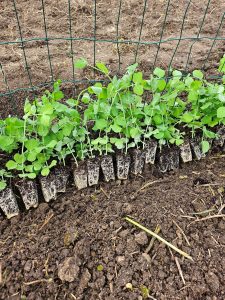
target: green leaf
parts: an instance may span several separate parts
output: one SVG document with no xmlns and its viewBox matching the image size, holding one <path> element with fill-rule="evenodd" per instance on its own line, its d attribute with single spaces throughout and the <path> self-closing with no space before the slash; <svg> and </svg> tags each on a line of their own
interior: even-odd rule
<svg viewBox="0 0 225 300">
<path fill-rule="evenodd" d="M 41 116 L 40 119 L 40 124 L 43 126 L 49 126 L 50 124 L 50 116 L 49 115 L 45 115 L 45 114 Z"/>
<path fill-rule="evenodd" d="M 56 146 L 57 142 L 56 140 L 53 140 L 47 144 L 46 147 L 52 149 Z"/>
<path fill-rule="evenodd" d="M 56 160 L 52 160 L 52 161 L 49 166 L 49 168 L 51 168 L 57 165 L 57 161 Z"/>
<path fill-rule="evenodd" d="M 133 82 L 136 83 L 141 83 L 143 79 L 143 77 L 142 72 L 137 72 L 133 74 Z"/>
<path fill-rule="evenodd" d="M 109 75 L 109 70 L 108 69 L 105 65 L 104 63 L 100 62 L 96 62 L 96 67 L 103 73 L 107 75 L 108 73 Z"/>
<path fill-rule="evenodd" d="M 130 134 L 132 138 L 134 138 L 140 135 L 140 133 L 139 128 L 134 128 L 136 127 L 130 129 Z"/>
<path fill-rule="evenodd" d="M 90 101 L 90 95 L 88 93 L 84 93 L 82 97 L 82 101 L 84 104 L 88 104 Z"/>
<path fill-rule="evenodd" d="M 208 141 L 203 140 L 201 143 L 202 149 L 203 154 L 208 152 L 210 148 L 210 145 Z"/>
<path fill-rule="evenodd" d="M 30 139 L 26 141 L 25 142 L 25 147 L 30 151 L 34 150 L 35 148 L 39 146 L 39 141 L 35 139 Z"/>
<path fill-rule="evenodd" d="M 54 94 L 54 100 L 58 101 L 62 99 L 63 99 L 64 95 L 62 91 L 56 91 L 58 92 L 54 92 L 53 96 Z"/>
<path fill-rule="evenodd" d="M 95 127 L 94 125 L 95 130 L 102 130 L 106 128 L 108 124 L 106 120 L 104 119 L 97 119 L 95 122 Z"/>
<path fill-rule="evenodd" d="M 143 93 L 143 86 L 139 84 L 135 84 L 135 86 L 133 88 L 134 93 L 141 96 Z"/>
<path fill-rule="evenodd" d="M 182 72 L 178 71 L 179 70 L 174 70 L 172 73 L 173 77 L 180 78 L 182 77 Z"/>
<path fill-rule="evenodd" d="M 48 176 L 50 172 L 50 171 L 49 167 L 44 167 L 41 171 L 41 175 L 44 176 Z"/>
<path fill-rule="evenodd" d="M 9 149 L 10 151 L 10 147 L 9 146 L 13 144 L 14 140 L 13 138 L 5 135 L 0 135 L 0 149 L 4 150 L 2 151 L 7 151 L 7 153 Z"/>
<path fill-rule="evenodd" d="M 202 80 L 204 76 L 203 73 L 199 70 L 194 70 L 192 74 L 193 74 L 194 77 L 201 80 L 201 78 Z"/>
<path fill-rule="evenodd" d="M 77 60 L 74 64 L 75 68 L 80 69 L 84 69 L 87 65 L 88 64 L 86 60 L 83 58 L 81 58 Z"/>
<path fill-rule="evenodd" d="M 115 124 L 114 124 L 110 126 L 112 127 L 110 128 L 114 131 L 112 132 L 119 133 L 123 130 L 122 129 L 119 125 Z"/>
<path fill-rule="evenodd" d="M 17 169 L 17 163 L 14 161 L 13 160 L 9 160 L 6 164 L 6 166 L 8 170 Z"/>
<path fill-rule="evenodd" d="M 26 159 L 24 154 L 21 154 L 17 153 L 14 155 L 14 159 L 16 163 L 20 164 L 24 163 Z"/>
<path fill-rule="evenodd" d="M 189 113 L 184 113 L 182 117 L 182 121 L 186 123 L 189 123 L 193 121 L 193 116 Z"/>
<path fill-rule="evenodd" d="M 219 107 L 217 110 L 217 117 L 221 119 L 224 118 L 225 118 L 225 107 Z"/>
<path fill-rule="evenodd" d="M 34 173 L 28 173 L 27 176 L 29 179 L 35 179 L 36 178 L 36 174 Z"/>
<path fill-rule="evenodd" d="M 166 77 L 165 76 L 165 71 L 162 69 L 157 67 L 156 69 L 155 67 L 155 71 L 154 69 L 153 74 L 160 78 Z"/>
<path fill-rule="evenodd" d="M 102 93 L 102 87 L 94 86 L 92 86 L 90 87 L 94 94 L 99 95 Z"/>
<path fill-rule="evenodd" d="M 0 191 L 4 190 L 5 189 L 7 185 L 5 181 L 1 180 L 0 181 Z"/>
<path fill-rule="evenodd" d="M 222 73 L 224 73 L 225 75 L 225 54 L 224 54 L 222 59 L 220 61 L 218 70 Z"/>
</svg>

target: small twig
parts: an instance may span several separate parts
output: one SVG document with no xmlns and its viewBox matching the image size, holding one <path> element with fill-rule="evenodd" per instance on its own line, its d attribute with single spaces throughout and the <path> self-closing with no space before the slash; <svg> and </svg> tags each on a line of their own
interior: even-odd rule
<svg viewBox="0 0 225 300">
<path fill-rule="evenodd" d="M 184 279 L 183 274 L 179 261 L 177 257 L 175 257 L 175 260 L 179 273 L 184 285 L 186 284 Z"/>
<path fill-rule="evenodd" d="M 137 193 L 146 188 L 156 183 L 159 183 L 164 182 L 166 181 L 158 180 L 153 180 L 155 181 L 150 181 L 146 183 L 140 188 L 135 192 Z"/>
<path fill-rule="evenodd" d="M 149 253 L 151 249 L 153 246 L 154 242 L 156 238 L 156 237 L 153 236 L 151 239 L 151 240 L 148 247 L 146 248 L 145 253 Z M 157 234 L 159 233 L 161 229 L 160 225 L 157 225 L 154 232 Z"/>
<path fill-rule="evenodd" d="M 225 214 L 217 214 L 219 215 L 214 215 L 205 217 L 200 219 L 195 220 L 188 225 L 188 227 L 193 224 L 197 222 L 204 221 L 209 219 L 218 218 L 224 218 L 225 216 Z"/>
<path fill-rule="evenodd" d="M 53 213 L 48 217 L 46 218 L 44 222 L 38 230 L 39 231 L 43 229 L 54 215 Z"/>
<path fill-rule="evenodd" d="M 70 292 L 71 297 L 76 300 L 77 299 L 75 295 L 71 293 Z"/>
<path fill-rule="evenodd" d="M 51 278 L 48 279 L 40 279 L 28 282 L 24 282 L 23 284 L 28 286 L 31 285 L 41 283 L 43 282 L 50 283 L 54 280 Z"/>
<path fill-rule="evenodd" d="M 216 156 L 210 156 L 209 159 L 219 159 L 225 157 L 225 155 L 220 155 Z"/>
<path fill-rule="evenodd" d="M 110 197 L 101 186 L 100 189 L 107 198 L 108 199 L 110 199 Z"/>
<path fill-rule="evenodd" d="M 190 244 L 187 238 L 187 237 L 181 227 L 173 220 L 172 219 L 173 222 L 177 227 L 180 231 L 184 237 L 185 240 L 190 247 Z"/>
<path fill-rule="evenodd" d="M 203 215 L 207 213 L 209 213 L 216 210 L 214 209 L 216 208 L 213 208 L 203 211 L 190 213 L 193 215 Z"/>
<path fill-rule="evenodd" d="M 204 187 L 217 186 L 222 185 L 218 183 L 209 183 L 207 184 L 200 184 L 195 186 L 200 187 Z"/>
<path fill-rule="evenodd" d="M 223 205 L 222 205 L 218 212 L 219 216 L 225 207 L 225 204 Z"/>
<path fill-rule="evenodd" d="M 126 220 L 132 224 L 143 230 L 147 233 L 153 236 L 163 243 L 167 245 L 169 247 L 183 256 L 193 261 L 192 257 L 185 252 L 179 249 L 172 244 L 168 242 L 164 239 L 152 231 L 148 229 L 140 224 L 133 220 L 128 217 L 125 217 L 125 221 Z"/>
</svg>

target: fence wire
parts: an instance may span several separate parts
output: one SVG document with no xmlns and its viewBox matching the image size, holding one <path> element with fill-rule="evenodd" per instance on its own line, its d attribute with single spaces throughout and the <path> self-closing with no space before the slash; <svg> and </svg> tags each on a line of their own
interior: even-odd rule
<svg viewBox="0 0 225 300">
<path fill-rule="evenodd" d="M 46 4 L 45 0 L 39 0 L 42 14 L 42 24 L 38 24 L 43 27 L 44 36 L 32 37 L 24 37 L 20 13 L 16 0 L 12 0 L 12 9 L 14 13 L 18 35 L 18 39 L 14 40 L 0 40 L 0 48 L 12 45 L 17 45 L 22 49 L 23 64 L 24 72 L 28 80 L 28 86 L 18 87 L 11 87 L 10 81 L 6 72 L 7 62 L 0 61 L 0 71 L 3 89 L 0 89 L 0 97 L 9 96 L 15 108 L 14 94 L 18 92 L 25 92 L 34 91 L 44 87 L 48 87 L 54 82 L 56 69 L 53 63 L 51 49 L 51 42 L 60 42 L 69 43 L 70 54 L 71 58 L 71 78 L 66 78 L 61 81 L 64 83 L 70 83 L 72 87 L 75 96 L 76 90 L 76 86 L 80 83 L 94 82 L 97 80 L 95 72 L 91 80 L 76 78 L 74 66 L 74 61 L 78 58 L 75 54 L 77 43 L 82 42 L 89 42 L 93 43 L 93 57 L 92 61 L 95 66 L 97 59 L 97 44 L 115 45 L 117 58 L 117 72 L 120 73 L 123 54 L 121 50 L 122 45 L 134 45 L 133 62 L 138 61 L 140 46 L 147 47 L 154 47 L 155 53 L 152 62 L 152 70 L 157 66 L 160 52 L 163 44 L 175 42 L 175 45 L 171 55 L 167 59 L 168 71 L 173 67 L 174 59 L 178 53 L 178 49 L 181 43 L 188 42 L 187 53 L 187 58 L 184 64 L 183 70 L 188 73 L 194 45 L 198 42 L 203 41 L 207 41 L 211 43 L 208 51 L 201 68 L 204 69 L 209 60 L 213 50 L 218 42 L 225 43 L 224 26 L 225 11 L 221 11 L 221 20 L 215 19 L 216 29 L 213 35 L 201 35 L 206 18 L 209 13 L 209 8 L 212 1 L 208 0 L 199 17 L 200 22 L 199 29 L 196 24 L 197 33 L 193 36 L 184 36 L 184 28 L 192 1 L 190 0 L 186 1 L 186 5 L 183 9 L 183 14 L 180 28 L 177 28 L 177 36 L 169 37 L 164 37 L 172 0 L 167 0 L 162 8 L 162 24 L 159 32 L 159 36 L 158 40 L 142 40 L 142 34 L 146 19 L 146 12 L 151 0 L 144 0 L 139 10 L 140 21 L 140 25 L 138 29 L 137 39 L 121 39 L 120 25 L 123 18 L 123 5 L 129 2 L 122 0 L 114 0 L 117 4 L 117 12 L 115 16 L 115 35 L 112 39 L 101 37 L 99 38 L 97 34 L 98 26 L 98 18 L 101 12 L 98 12 L 98 0 L 92 0 L 92 12 L 91 16 L 93 20 L 93 32 L 92 36 L 86 37 L 81 37 L 74 34 L 72 9 L 76 2 L 69 0 L 64 0 L 68 8 L 68 36 L 50 36 L 48 26 L 48 20 L 46 12 Z M 49 67 L 49 79 L 39 83 L 34 83 L 32 72 L 27 53 L 26 47 L 33 42 L 43 42 L 46 48 L 46 56 Z M 207 77 L 217 80 L 220 80 L 220 75 L 212 75 Z M 18 77 L 18 86 L 20 79 Z"/>
</svg>

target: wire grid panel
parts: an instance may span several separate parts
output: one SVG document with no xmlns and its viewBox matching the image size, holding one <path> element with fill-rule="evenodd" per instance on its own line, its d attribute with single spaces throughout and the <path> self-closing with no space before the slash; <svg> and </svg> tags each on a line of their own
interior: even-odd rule
<svg viewBox="0 0 225 300">
<path fill-rule="evenodd" d="M 216 63 L 225 51 L 225 30 L 224 26 L 225 10 L 225 4 L 223 0 L 204 0 L 199 2 L 188 0 L 177 1 L 173 0 L 108 0 L 104 1 L 90 0 L 54 0 L 8 1 L 4 0 L 2 4 L 1 23 L 3 28 L 0 43 L 0 96 L 10 96 L 13 104 L 14 93 L 18 92 L 35 91 L 41 87 L 51 85 L 58 77 L 65 83 L 69 83 L 75 92 L 77 83 L 97 80 L 95 73 L 76 72 L 74 62 L 77 58 L 85 57 L 93 66 L 97 60 L 105 62 L 114 73 L 121 73 L 131 63 L 138 62 L 147 75 L 158 65 L 170 71 L 173 67 L 187 72 L 195 68 L 206 70 L 208 77 L 219 78 L 218 74 L 214 73 Z"/>
</svg>

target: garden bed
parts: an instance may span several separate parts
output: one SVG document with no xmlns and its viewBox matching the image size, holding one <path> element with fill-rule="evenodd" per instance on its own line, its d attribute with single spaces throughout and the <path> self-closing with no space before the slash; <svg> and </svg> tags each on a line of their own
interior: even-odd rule
<svg viewBox="0 0 225 300">
<path fill-rule="evenodd" d="M 224 180 L 225 158 L 221 156 L 216 158 L 210 157 L 201 161 L 184 164 L 180 170 L 167 176 L 166 174 L 156 178 L 157 173 L 153 168 L 145 173 L 145 178 L 138 176 L 133 179 L 102 184 L 98 187 L 90 187 L 81 191 L 71 188 L 55 202 L 42 203 L 36 208 L 9 220 L 0 217 L 1 247 L 1 299 L 76 299 L 104 299 L 123 300 L 138 299 L 148 292 L 152 299 L 208 299 L 223 300 L 225 296 L 224 291 L 224 249 L 225 245 L 224 234 L 225 226 L 224 218 L 216 216 L 224 213 Z M 147 251 L 152 236 L 147 236 L 123 219 L 127 215 L 154 231 L 158 224 L 162 230 L 158 234 L 192 256 L 193 262 L 182 257 L 155 240 L 152 247 Z M 65 267 L 69 264 L 70 275 L 65 276 Z M 177 260 L 183 276 L 183 281 L 177 265 Z M 75 281 L 70 282 L 62 281 L 62 278 Z"/>
</svg>

